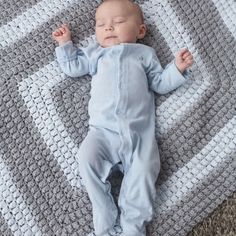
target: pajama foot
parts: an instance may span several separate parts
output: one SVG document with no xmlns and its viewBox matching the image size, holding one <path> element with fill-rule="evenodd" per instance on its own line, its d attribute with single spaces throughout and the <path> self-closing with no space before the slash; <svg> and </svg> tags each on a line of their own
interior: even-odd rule
<svg viewBox="0 0 236 236">
<path fill-rule="evenodd" d="M 102 236 L 117 236 L 121 235 L 122 231 L 122 229 L 119 225 L 115 225 L 113 228 L 106 233 L 101 235 Z M 90 233 L 86 236 L 99 236 L 97 235 L 96 235 L 94 231 Z"/>
</svg>

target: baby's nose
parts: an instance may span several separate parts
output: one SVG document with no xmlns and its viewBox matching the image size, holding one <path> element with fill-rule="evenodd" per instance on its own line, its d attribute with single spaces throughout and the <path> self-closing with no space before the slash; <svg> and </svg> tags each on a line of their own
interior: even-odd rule
<svg viewBox="0 0 236 236">
<path fill-rule="evenodd" d="M 114 29 L 114 27 L 110 25 L 111 26 L 107 26 L 105 30 L 108 31 L 113 31 Z"/>
</svg>

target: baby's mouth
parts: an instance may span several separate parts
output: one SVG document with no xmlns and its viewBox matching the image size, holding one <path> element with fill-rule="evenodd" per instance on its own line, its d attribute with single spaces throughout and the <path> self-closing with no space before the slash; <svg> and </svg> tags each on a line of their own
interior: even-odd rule
<svg viewBox="0 0 236 236">
<path fill-rule="evenodd" d="M 110 39 L 117 38 L 117 36 L 109 36 L 104 39 Z"/>
</svg>

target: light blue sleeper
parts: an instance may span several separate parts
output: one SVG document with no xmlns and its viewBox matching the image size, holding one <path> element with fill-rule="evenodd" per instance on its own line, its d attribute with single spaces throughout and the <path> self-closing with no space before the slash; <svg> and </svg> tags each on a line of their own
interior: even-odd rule
<svg viewBox="0 0 236 236">
<path fill-rule="evenodd" d="M 90 127 L 87 136 L 80 146 L 79 161 L 79 170 L 93 207 L 93 220 L 96 236 L 109 236 L 108 232 L 116 223 L 118 212 L 110 191 L 110 183 L 106 180 L 114 166 L 119 166 L 124 174 L 118 204 L 121 211 L 120 222 L 124 236 L 146 236 L 146 224 L 151 221 L 153 214 L 153 205 L 156 194 L 155 184 L 160 168 L 160 163 L 158 149 L 155 137 L 155 115 L 154 92 L 164 94 L 175 89 L 185 82 L 186 78 L 177 69 L 173 61 L 163 70 L 153 48 L 137 43 L 124 43 L 107 48 L 103 48 L 96 43 L 84 48 L 79 49 L 70 42 L 56 48 L 57 59 L 64 73 L 72 77 L 79 77 L 89 73 L 92 77 L 91 84 L 91 96 L 88 109 L 90 118 L 89 123 Z"/>
</svg>

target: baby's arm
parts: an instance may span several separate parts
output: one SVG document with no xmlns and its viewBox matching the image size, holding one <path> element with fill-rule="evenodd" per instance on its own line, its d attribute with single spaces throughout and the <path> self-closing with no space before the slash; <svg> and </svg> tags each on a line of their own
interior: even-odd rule
<svg viewBox="0 0 236 236">
<path fill-rule="evenodd" d="M 73 44 L 71 40 L 71 32 L 69 29 L 68 25 L 64 24 L 53 32 L 52 35 L 53 39 L 55 39 L 59 44 L 59 45 L 56 49 L 56 53 L 57 59 L 63 72 L 69 76 L 72 77 L 79 77 L 89 73 L 89 61 L 83 50 L 78 48 L 74 45 Z"/>
<path fill-rule="evenodd" d="M 154 91 L 160 94 L 165 94 L 175 89 L 181 85 L 185 82 L 186 82 L 186 73 L 184 73 L 185 69 L 187 69 L 190 65 L 190 61 L 185 59 L 188 57 L 186 57 L 182 58 L 182 62 L 178 64 L 180 58 L 178 57 L 182 56 L 183 53 L 178 56 L 177 55 L 177 60 L 173 61 L 166 66 L 165 69 L 163 69 L 158 58 L 157 57 L 155 51 L 153 50 L 152 58 L 150 61 L 147 71 L 147 75 L 150 88 Z"/>
</svg>

